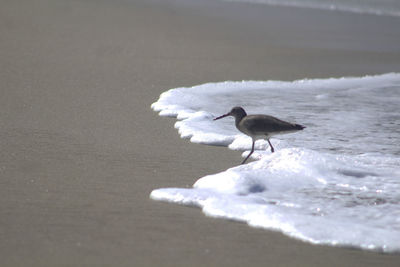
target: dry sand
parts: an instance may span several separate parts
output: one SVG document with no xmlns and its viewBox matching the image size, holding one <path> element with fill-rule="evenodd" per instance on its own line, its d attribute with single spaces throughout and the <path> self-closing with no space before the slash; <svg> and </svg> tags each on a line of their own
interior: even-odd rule
<svg viewBox="0 0 400 267">
<path fill-rule="evenodd" d="M 192 185 L 199 177 L 227 169 L 241 160 L 240 154 L 223 148 L 196 145 L 180 139 L 173 126 L 174 120 L 159 117 L 149 108 L 162 92 L 170 88 L 214 81 L 251 79 L 268 80 L 376 74 L 400 70 L 399 31 L 400 19 L 298 9 L 233 4 L 228 7 L 222 3 L 195 3 L 178 1 L 78 0 L 1 0 L 0 16 L 0 266 L 81 266 L 85 265 L 138 266 L 398 266 L 400 257 L 356 250 L 312 245 L 288 238 L 278 233 L 252 228 L 244 224 L 206 217 L 198 209 L 153 201 L 148 198 L 152 189 L 163 187 L 183 187 Z"/>
</svg>

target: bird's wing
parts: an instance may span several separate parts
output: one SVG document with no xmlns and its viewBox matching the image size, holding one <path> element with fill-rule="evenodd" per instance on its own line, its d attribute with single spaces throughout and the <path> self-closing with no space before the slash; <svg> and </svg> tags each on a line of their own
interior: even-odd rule
<svg viewBox="0 0 400 267">
<path fill-rule="evenodd" d="M 264 135 L 268 133 L 274 133 L 290 131 L 296 130 L 295 124 L 283 121 L 279 119 L 272 116 L 264 115 L 247 115 L 246 119 L 242 120 L 243 126 L 251 132 L 257 135 Z"/>
</svg>

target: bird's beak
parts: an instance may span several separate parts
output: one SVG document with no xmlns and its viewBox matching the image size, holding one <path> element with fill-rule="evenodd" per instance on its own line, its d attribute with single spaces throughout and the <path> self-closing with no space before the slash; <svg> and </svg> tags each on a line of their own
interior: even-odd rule
<svg viewBox="0 0 400 267">
<path fill-rule="evenodd" d="M 214 119 L 215 120 L 217 120 L 225 117 L 230 116 L 230 113 L 229 113 L 222 115 Z"/>
</svg>

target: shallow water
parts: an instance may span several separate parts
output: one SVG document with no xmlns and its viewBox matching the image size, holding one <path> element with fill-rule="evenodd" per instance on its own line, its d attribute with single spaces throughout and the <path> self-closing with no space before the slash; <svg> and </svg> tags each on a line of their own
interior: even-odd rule
<svg viewBox="0 0 400 267">
<path fill-rule="evenodd" d="M 257 161 L 231 168 L 223 172 L 200 178 L 191 189 L 171 188 L 153 190 L 150 196 L 154 199 L 201 207 L 207 215 L 243 221 L 250 225 L 280 231 L 288 235 L 308 242 L 388 252 L 400 252 L 400 191 L 400 130 L 400 74 L 391 74 L 353 78 L 302 80 L 290 82 L 274 81 L 259 82 L 253 81 L 212 83 L 186 88 L 172 89 L 162 94 L 152 108 L 164 116 L 176 116 L 178 120 L 175 126 L 183 138 L 189 138 L 192 142 L 213 145 L 225 146 L 235 150 L 245 150 L 244 157 L 251 147 L 251 139 L 237 131 L 232 118 L 213 121 L 216 116 L 226 113 L 234 106 L 243 106 L 249 114 L 260 113 L 272 115 L 281 119 L 306 125 L 306 129 L 297 133 L 279 136 L 271 139 L 277 151 L 271 154 L 267 142 L 262 140 L 256 142 L 256 151 L 251 157 Z"/>
</svg>

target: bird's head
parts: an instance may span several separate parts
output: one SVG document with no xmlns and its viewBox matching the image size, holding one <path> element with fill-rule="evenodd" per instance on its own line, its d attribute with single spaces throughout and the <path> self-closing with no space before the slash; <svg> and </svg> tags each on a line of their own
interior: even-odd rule
<svg viewBox="0 0 400 267">
<path fill-rule="evenodd" d="M 217 120 L 228 116 L 232 116 L 236 118 L 242 118 L 246 116 L 247 115 L 245 111 L 242 107 L 237 107 L 239 106 L 232 108 L 231 111 L 214 119 L 215 120 Z"/>
</svg>

